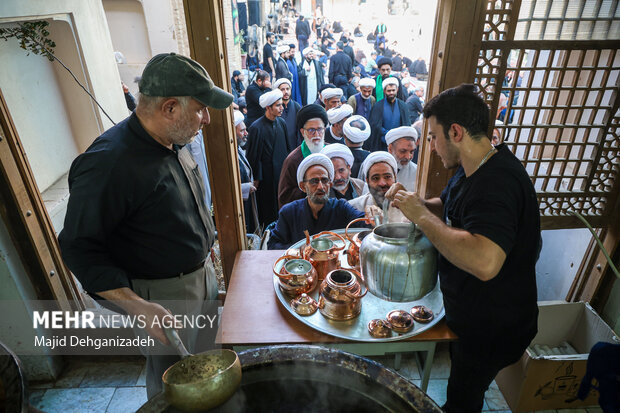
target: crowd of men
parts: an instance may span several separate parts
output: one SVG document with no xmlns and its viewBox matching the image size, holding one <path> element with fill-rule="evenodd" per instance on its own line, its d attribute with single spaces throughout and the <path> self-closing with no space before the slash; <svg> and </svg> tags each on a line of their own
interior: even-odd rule
<svg viewBox="0 0 620 413">
<path fill-rule="evenodd" d="M 272 33 L 267 33 L 263 53 L 262 69 L 257 68 L 246 90 L 243 86 L 243 75 L 238 71 L 233 72 L 231 81 L 234 99 L 238 110 L 235 114 L 235 127 L 243 129 L 236 132 L 240 152 L 249 169 L 247 174 L 242 174 L 252 185 L 252 213 L 246 215 L 247 232 L 269 228 L 276 238 L 281 237 L 282 229 L 278 218 L 288 204 L 304 198 L 312 199 L 313 189 L 298 180 L 298 167 L 313 154 L 326 153 L 334 166 L 333 181 L 324 193 L 328 199 L 344 199 L 364 214 L 370 206 L 381 207 L 389 186 L 398 180 L 410 191 L 415 191 L 417 160 L 424 92 L 423 87 L 415 87 L 414 79 L 408 74 L 408 67 L 416 68 L 422 76 L 428 72 L 418 69 L 421 59 L 414 62 L 387 47 L 385 24 L 378 25 L 374 35 L 380 39 L 368 61 L 363 52 L 354 49 L 354 40 L 341 24 L 327 25 L 323 19 L 309 19 L 299 16 L 295 28 L 297 44 L 287 44 Z M 371 179 L 369 172 L 363 165 L 368 156 L 377 152 L 387 168 L 381 179 Z M 283 243 L 274 241 L 273 247 L 281 247 Z M 289 245 L 298 240 L 286 238 Z M 392 71 L 395 63 L 400 72 Z M 339 220 L 339 228 L 347 224 Z M 297 236 L 304 231 L 293 231 Z M 318 42 L 309 44 L 315 37 Z"/>
</svg>

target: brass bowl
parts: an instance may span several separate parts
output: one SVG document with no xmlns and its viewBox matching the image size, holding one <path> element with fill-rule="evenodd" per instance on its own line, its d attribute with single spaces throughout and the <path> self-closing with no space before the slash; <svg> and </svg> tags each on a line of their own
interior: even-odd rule
<svg viewBox="0 0 620 413">
<path fill-rule="evenodd" d="M 237 354 L 231 350 L 224 349 L 209 351 L 182 359 L 166 370 L 162 377 L 166 399 L 175 408 L 188 412 L 202 411 L 213 408 L 225 402 L 235 393 L 241 382 L 241 365 Z"/>
</svg>

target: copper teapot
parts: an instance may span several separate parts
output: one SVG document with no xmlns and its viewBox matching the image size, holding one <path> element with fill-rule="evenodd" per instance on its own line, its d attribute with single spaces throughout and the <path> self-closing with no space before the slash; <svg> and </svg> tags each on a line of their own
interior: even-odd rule
<svg viewBox="0 0 620 413">
<path fill-rule="evenodd" d="M 357 317 L 361 312 L 362 303 L 361 299 L 367 294 L 368 290 L 363 288 L 364 282 L 362 275 L 357 271 L 353 269 L 338 269 L 330 272 L 320 286 L 319 310 L 323 316 L 333 320 L 348 320 Z"/>
<path fill-rule="evenodd" d="M 348 232 L 349 227 L 354 223 L 363 221 L 371 225 L 373 223 L 373 219 L 363 217 L 355 219 L 349 223 L 345 229 L 345 237 L 350 241 L 349 246 L 346 252 L 347 256 L 347 262 L 349 266 L 353 267 L 359 271 L 360 269 L 359 250 L 363 240 L 365 236 L 366 236 L 373 231 L 370 229 L 364 230 L 356 233 L 352 236 L 349 235 Z"/>
<path fill-rule="evenodd" d="M 323 231 L 311 237 L 306 229 L 306 244 L 299 249 L 302 257 L 313 265 L 317 272 L 319 281 L 323 280 L 329 272 L 339 268 L 340 266 L 340 252 L 345 248 L 346 242 L 344 238 L 340 235 L 330 231 Z M 337 246 L 334 241 L 323 235 L 329 235 L 337 238 L 342 241 L 342 246 Z"/>
<path fill-rule="evenodd" d="M 279 279 L 279 285 L 283 292 L 295 296 L 304 293 L 312 292 L 316 287 L 318 283 L 318 279 L 317 272 L 313 265 L 308 261 L 293 255 L 284 255 L 276 260 L 273 267 L 273 272 Z M 276 270 L 278 263 L 283 260 L 288 260 L 282 266 L 280 270 Z"/>
</svg>

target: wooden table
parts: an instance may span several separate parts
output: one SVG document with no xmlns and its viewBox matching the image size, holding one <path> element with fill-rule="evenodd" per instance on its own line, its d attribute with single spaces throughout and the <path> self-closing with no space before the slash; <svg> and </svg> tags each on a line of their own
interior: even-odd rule
<svg viewBox="0 0 620 413">
<path fill-rule="evenodd" d="M 284 251 L 273 251 L 241 251 L 237 253 L 221 317 L 218 335 L 218 343 L 226 347 L 231 347 L 236 350 L 279 344 L 316 344 L 339 349 L 361 355 L 383 355 L 387 353 L 396 353 L 395 368 L 399 367 L 401 352 L 423 351 L 427 354 L 424 362 L 418 359 L 423 370 L 421 388 L 426 391 L 435 350 L 436 342 L 449 341 L 457 338 L 442 320 L 430 329 L 403 341 L 374 343 L 350 341 L 330 336 L 315 330 L 299 321 L 282 306 L 274 292 L 272 266 L 276 259 L 282 255 Z"/>
</svg>

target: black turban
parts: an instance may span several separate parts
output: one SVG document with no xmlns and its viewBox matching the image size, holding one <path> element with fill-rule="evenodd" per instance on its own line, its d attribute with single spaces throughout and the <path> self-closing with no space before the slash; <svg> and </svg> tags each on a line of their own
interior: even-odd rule
<svg viewBox="0 0 620 413">
<path fill-rule="evenodd" d="M 314 118 L 319 118 L 323 120 L 325 126 L 328 124 L 328 119 L 327 114 L 324 108 L 317 104 L 310 104 L 301 108 L 297 114 L 296 121 L 296 126 L 297 130 L 302 129 L 307 121 Z"/>
<path fill-rule="evenodd" d="M 392 59 L 391 59 L 387 57 L 382 57 L 377 63 L 377 67 L 379 68 L 387 63 L 391 68 L 393 65 Z"/>
</svg>

